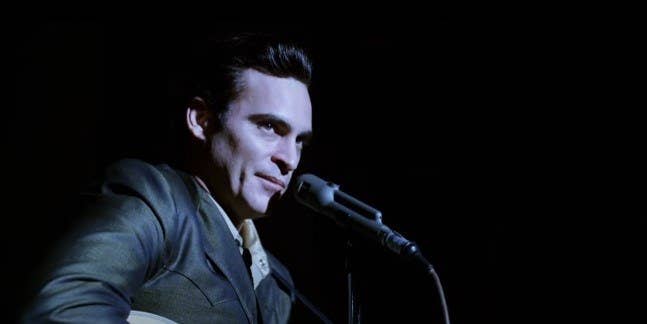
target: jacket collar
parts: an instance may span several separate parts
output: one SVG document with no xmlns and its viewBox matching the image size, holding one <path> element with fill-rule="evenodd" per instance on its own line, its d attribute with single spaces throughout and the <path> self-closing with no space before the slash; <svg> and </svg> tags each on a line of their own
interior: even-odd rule
<svg viewBox="0 0 647 324">
<path fill-rule="evenodd" d="M 257 316 L 256 311 L 256 297 L 253 285 L 245 269 L 245 265 L 239 251 L 237 244 L 231 234 L 224 219 L 225 215 L 222 214 L 210 199 L 208 192 L 199 186 L 193 178 L 187 174 L 182 174 L 182 179 L 186 183 L 187 187 L 196 207 L 195 211 L 201 225 L 203 237 L 203 245 L 206 255 L 209 259 L 226 277 L 232 285 L 239 299 L 248 318 L 249 322 L 254 322 Z"/>
</svg>

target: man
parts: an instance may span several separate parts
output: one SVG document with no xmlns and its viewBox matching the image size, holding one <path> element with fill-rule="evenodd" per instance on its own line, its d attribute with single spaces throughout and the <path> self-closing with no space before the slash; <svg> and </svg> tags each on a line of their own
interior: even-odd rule
<svg viewBox="0 0 647 324">
<path fill-rule="evenodd" d="M 253 35 L 242 35 L 201 50 L 200 70 L 194 70 L 192 92 L 183 115 L 191 143 L 183 172 L 162 164 L 156 166 L 137 160 L 122 160 L 107 169 L 105 179 L 95 192 L 84 194 L 84 225 L 70 236 L 61 253 L 55 258 L 46 281 L 25 317 L 25 322 L 124 322 L 127 318 L 149 314 L 184 323 L 284 323 L 288 321 L 292 302 L 292 282 L 287 269 L 262 247 L 252 220 L 268 214 L 272 202 L 284 194 L 312 131 L 312 115 L 308 87 L 311 75 L 311 64 L 303 50 L 268 37 Z"/>
</svg>

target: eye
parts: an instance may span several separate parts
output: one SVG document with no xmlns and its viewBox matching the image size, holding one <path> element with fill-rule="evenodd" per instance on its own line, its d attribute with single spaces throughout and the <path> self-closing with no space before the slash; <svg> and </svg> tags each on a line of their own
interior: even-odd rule
<svg viewBox="0 0 647 324">
<path fill-rule="evenodd" d="M 273 123 L 270 121 L 261 121 L 257 123 L 257 126 L 261 129 L 265 130 L 266 131 L 274 131 L 275 127 Z"/>
</svg>

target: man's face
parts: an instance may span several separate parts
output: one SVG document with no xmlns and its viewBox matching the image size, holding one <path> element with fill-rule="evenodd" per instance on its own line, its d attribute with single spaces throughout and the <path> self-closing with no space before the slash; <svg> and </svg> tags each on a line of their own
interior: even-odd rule
<svg viewBox="0 0 647 324">
<path fill-rule="evenodd" d="M 231 215 L 239 220 L 243 218 L 255 218 L 266 214 L 271 197 L 275 199 L 285 193 L 293 172 L 299 163 L 303 146 L 309 139 L 312 129 L 312 111 L 310 99 L 306 85 L 295 79 L 270 76 L 251 69 L 242 72 L 243 91 L 236 100 L 231 103 L 223 121 L 222 129 L 211 136 L 211 155 L 214 161 L 215 171 L 212 185 L 221 204 L 236 215 Z"/>
</svg>

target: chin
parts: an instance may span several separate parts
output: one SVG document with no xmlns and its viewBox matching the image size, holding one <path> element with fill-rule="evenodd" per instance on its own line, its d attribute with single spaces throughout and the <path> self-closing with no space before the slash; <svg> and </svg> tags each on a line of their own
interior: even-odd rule
<svg viewBox="0 0 647 324">
<path fill-rule="evenodd" d="M 278 193 L 271 197 L 255 197 L 258 199 L 251 200 L 247 202 L 249 202 L 250 214 L 251 218 L 259 218 L 264 217 L 270 214 L 272 209 L 272 205 L 282 196 Z"/>
<path fill-rule="evenodd" d="M 269 199 L 261 199 L 254 201 L 249 204 L 249 207 L 252 218 L 257 218 L 265 216 L 268 212 L 269 208 Z"/>
</svg>

